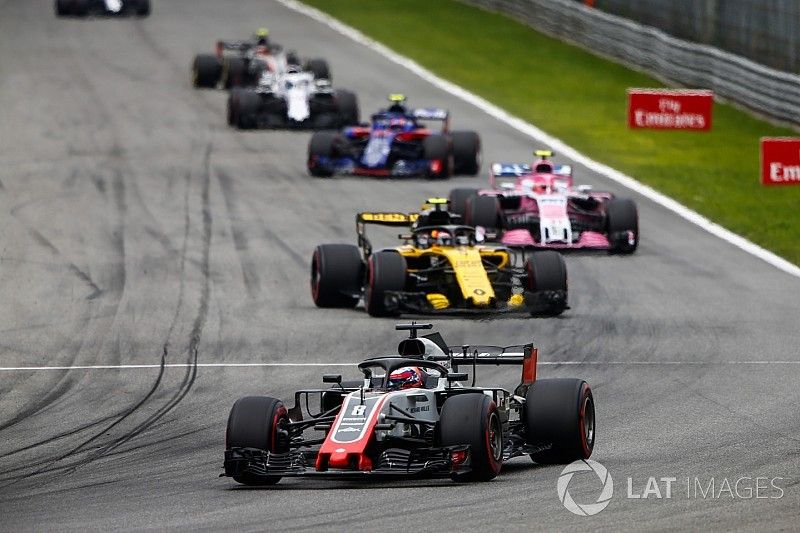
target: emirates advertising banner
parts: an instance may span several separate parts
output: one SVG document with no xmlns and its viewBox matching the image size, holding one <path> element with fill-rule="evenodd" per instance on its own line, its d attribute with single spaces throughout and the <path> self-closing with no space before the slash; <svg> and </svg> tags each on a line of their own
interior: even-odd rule
<svg viewBox="0 0 800 533">
<path fill-rule="evenodd" d="M 635 129 L 683 130 L 696 131 L 710 131 L 712 123 L 713 92 L 706 90 L 641 89 L 632 88 L 628 91 L 628 128 Z"/>
<path fill-rule="evenodd" d="M 770 138 L 761 138 L 761 185 L 800 185 L 800 138 L 790 138 L 786 137 Z"/>
</svg>

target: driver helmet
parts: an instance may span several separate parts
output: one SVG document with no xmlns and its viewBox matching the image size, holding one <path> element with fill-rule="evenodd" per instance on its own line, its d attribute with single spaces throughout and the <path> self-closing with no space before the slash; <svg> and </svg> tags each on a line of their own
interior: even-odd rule
<svg viewBox="0 0 800 533">
<path fill-rule="evenodd" d="M 389 112 L 400 113 L 406 114 L 407 110 L 405 104 L 406 99 L 405 95 L 397 93 L 389 95 L 388 99 L 392 104 L 388 109 Z"/>
<path fill-rule="evenodd" d="M 424 386 L 424 376 L 422 370 L 418 367 L 403 367 L 392 372 L 389 377 L 388 384 L 388 388 L 391 390 L 400 390 L 412 388 L 420 388 Z"/>
<path fill-rule="evenodd" d="M 268 39 L 269 31 L 267 28 L 262 27 L 257 30 L 255 34 L 255 40 L 257 45 L 265 46 L 269 46 L 269 37 Z"/>
</svg>

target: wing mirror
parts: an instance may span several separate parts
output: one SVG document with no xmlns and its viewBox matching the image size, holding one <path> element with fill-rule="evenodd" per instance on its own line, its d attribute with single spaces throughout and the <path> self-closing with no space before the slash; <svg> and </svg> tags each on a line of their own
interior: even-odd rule
<svg viewBox="0 0 800 533">
<path fill-rule="evenodd" d="M 593 187 L 591 185 L 583 184 L 584 185 L 579 185 L 577 188 L 578 191 L 582 193 L 587 193 L 591 191 Z"/>
<path fill-rule="evenodd" d="M 323 383 L 337 384 L 341 385 L 342 380 L 342 376 L 339 374 L 324 374 L 323 377 Z"/>
<path fill-rule="evenodd" d="M 447 376 L 447 381 L 450 383 L 462 381 L 466 381 L 468 378 L 468 374 L 466 373 L 448 373 Z"/>
</svg>

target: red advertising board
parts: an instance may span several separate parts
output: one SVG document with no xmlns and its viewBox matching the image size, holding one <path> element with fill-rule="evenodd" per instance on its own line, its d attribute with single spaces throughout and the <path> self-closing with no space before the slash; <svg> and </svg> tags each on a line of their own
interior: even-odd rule
<svg viewBox="0 0 800 533">
<path fill-rule="evenodd" d="M 766 185 L 800 185 L 800 138 L 762 138 L 760 143 L 761 147 L 761 184 Z"/>
<path fill-rule="evenodd" d="M 701 90 L 641 89 L 628 89 L 628 127 L 635 129 L 669 129 L 703 131 L 710 130 L 712 121 L 713 91 Z"/>
</svg>

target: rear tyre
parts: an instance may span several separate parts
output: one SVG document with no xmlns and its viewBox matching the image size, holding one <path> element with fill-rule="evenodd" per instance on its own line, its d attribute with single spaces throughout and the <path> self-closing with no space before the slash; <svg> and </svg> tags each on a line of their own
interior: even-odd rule
<svg viewBox="0 0 800 533">
<path fill-rule="evenodd" d="M 538 463 L 556 464 L 589 458 L 592 452 L 595 440 L 595 411 L 592 391 L 585 381 L 577 379 L 545 379 L 535 381 L 527 390 L 524 419 L 527 442 L 534 446 L 553 444 L 550 449 L 531 454 L 531 458 Z"/>
<path fill-rule="evenodd" d="M 305 70 L 312 72 L 314 75 L 315 79 L 323 79 L 332 80 L 329 67 L 327 61 L 319 58 L 318 58 L 308 60 L 305 66 Z"/>
<path fill-rule="evenodd" d="M 136 0 L 136 8 L 135 12 L 138 17 L 146 17 L 150 15 L 151 9 L 151 4 L 150 0 Z"/>
<path fill-rule="evenodd" d="M 451 134 L 453 148 L 454 174 L 474 176 L 479 172 L 481 161 L 481 146 L 480 139 L 477 133 L 473 131 L 456 131 Z"/>
<path fill-rule="evenodd" d="M 333 167 L 329 164 L 324 164 L 320 160 L 328 160 L 336 156 L 336 147 L 339 141 L 339 134 L 335 132 L 325 131 L 318 131 L 313 134 L 309 144 L 307 166 L 310 175 L 317 177 L 329 177 L 333 175 Z"/>
<path fill-rule="evenodd" d="M 68 16 L 73 13 L 71 13 L 72 2 L 69 0 L 56 0 L 55 5 L 55 11 L 57 16 Z"/>
<path fill-rule="evenodd" d="M 244 85 L 247 71 L 245 59 L 238 57 L 230 57 L 225 60 L 223 64 L 222 80 L 224 88 L 229 89 L 235 87 L 239 87 Z"/>
<path fill-rule="evenodd" d="M 226 449 L 237 448 L 254 448 L 275 453 L 285 453 L 289 451 L 288 425 L 289 421 L 287 410 L 281 401 L 270 397 L 245 397 L 236 401 L 231 411 L 228 419 L 226 437 Z M 275 484 L 280 480 L 280 476 L 258 476 L 247 473 L 229 473 L 237 482 L 247 485 L 262 485 Z"/>
<path fill-rule="evenodd" d="M 87 16 L 89 11 L 89 0 L 73 0 L 72 5 L 72 15 L 77 16 Z"/>
<path fill-rule="evenodd" d="M 423 140 L 423 158 L 431 162 L 432 167 L 429 167 L 429 177 L 436 179 L 445 179 L 450 177 L 452 173 L 452 155 L 448 139 L 442 135 L 430 135 Z M 433 165 L 439 165 L 435 171 Z"/>
<path fill-rule="evenodd" d="M 340 120 L 341 126 L 354 125 L 359 124 L 360 114 L 356 95 L 353 92 L 345 90 L 338 90 L 336 93 L 336 97 L 338 104 L 338 113 Z"/>
<path fill-rule="evenodd" d="M 214 88 L 219 81 L 222 71 L 222 66 L 221 62 L 216 56 L 209 54 L 202 54 L 195 56 L 193 63 L 192 70 L 193 86 L 196 88 Z"/>
<path fill-rule="evenodd" d="M 398 253 L 386 251 L 372 254 L 369 258 L 367 265 L 366 285 L 364 296 L 365 309 L 370 316 L 377 317 L 395 316 L 399 314 L 399 310 L 387 305 L 386 298 L 388 291 L 401 291 L 405 290 L 406 274 L 406 265 L 405 258 Z"/>
<path fill-rule="evenodd" d="M 312 299 L 317 307 L 328 308 L 355 308 L 359 300 L 359 296 L 352 296 L 360 293 L 364 267 L 360 252 L 357 246 L 346 244 L 326 244 L 317 246 L 313 254 L 311 264 L 311 287 Z"/>
<path fill-rule="evenodd" d="M 526 303 L 532 315 L 556 316 L 562 314 L 567 307 L 568 281 L 566 264 L 562 255 L 556 251 L 546 250 L 532 253 L 525 263 L 525 269 L 528 276 L 527 283 L 529 292 Z"/>
<path fill-rule="evenodd" d="M 449 210 L 450 212 L 461 216 L 462 222 L 466 223 L 467 207 L 468 203 L 472 198 L 477 196 L 478 189 L 472 188 L 457 188 L 451 190 L 449 194 Z"/>
<path fill-rule="evenodd" d="M 258 120 L 258 116 L 260 109 L 260 95 L 254 91 L 240 88 L 236 93 L 237 98 L 235 108 L 236 120 L 235 124 L 238 129 L 252 129 L 257 127 Z"/>
<path fill-rule="evenodd" d="M 495 403 L 483 393 L 464 393 L 448 398 L 442 408 L 440 418 L 440 433 L 442 446 L 470 445 L 471 471 L 452 476 L 455 481 L 489 481 L 499 474 L 502 464 L 503 443 L 502 438 L 502 428 Z"/>
<path fill-rule="evenodd" d="M 468 199 L 466 206 L 466 224 L 470 225 L 474 227 L 480 226 L 489 231 L 495 231 L 502 226 L 501 219 L 501 213 L 499 200 L 494 196 L 479 196 L 477 194 Z"/>
<path fill-rule="evenodd" d="M 632 199 L 621 198 L 610 200 L 606 208 L 606 219 L 608 235 L 611 246 L 611 253 L 628 254 L 632 254 L 637 249 L 639 240 L 638 215 L 636 204 Z"/>
</svg>

